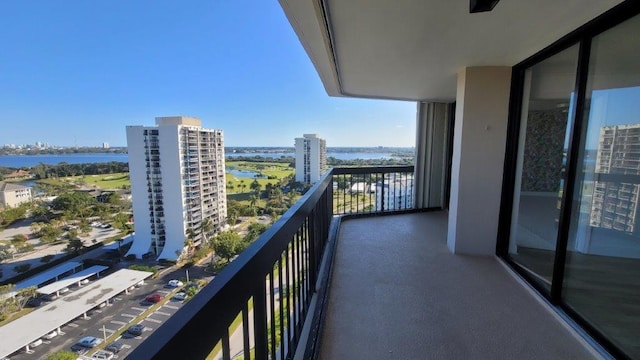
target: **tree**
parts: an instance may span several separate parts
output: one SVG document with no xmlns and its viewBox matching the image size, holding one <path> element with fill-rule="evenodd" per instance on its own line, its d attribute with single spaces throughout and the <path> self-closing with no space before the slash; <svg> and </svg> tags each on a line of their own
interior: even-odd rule
<svg viewBox="0 0 640 360">
<path fill-rule="evenodd" d="M 187 249 L 187 257 L 190 259 L 192 255 L 194 246 L 195 240 L 198 234 L 197 231 L 192 228 L 188 228 L 186 232 L 187 234 L 185 235 L 187 235 L 185 239 L 184 245 Z"/>
<path fill-rule="evenodd" d="M 251 207 L 255 207 L 258 199 L 256 195 L 252 195 L 249 197 L 250 205 Z"/>
<path fill-rule="evenodd" d="M 256 195 L 257 196 L 259 196 L 261 188 L 261 186 L 257 179 L 253 179 L 255 180 L 251 183 L 250 188 Z"/>
<path fill-rule="evenodd" d="M 32 286 L 30 287 L 24 288 L 17 291 L 14 298 L 15 302 L 17 306 L 18 310 L 22 310 L 26 305 L 29 300 L 37 295 L 37 288 L 36 286 Z"/>
<path fill-rule="evenodd" d="M 44 224 L 40 229 L 35 235 L 40 238 L 41 242 L 48 243 L 56 241 L 60 235 L 64 232 L 59 228 L 51 224 Z"/>
<path fill-rule="evenodd" d="M 202 236 L 201 243 L 204 244 L 208 244 L 208 237 L 209 235 L 214 229 L 213 223 L 209 217 L 203 219 L 200 225 L 200 229 Z M 213 260 L 214 256 L 212 254 L 212 258 L 211 262 L 213 262 Z"/>
<path fill-rule="evenodd" d="M 238 249 L 240 245 L 241 239 L 239 235 L 234 231 L 231 230 L 220 233 L 214 239 L 213 244 L 213 248 L 216 255 L 226 260 L 226 262 L 230 262 L 233 257 L 238 253 Z"/>
<path fill-rule="evenodd" d="M 12 237 L 11 242 L 14 246 L 18 247 L 24 245 L 28 239 L 26 235 L 22 234 L 17 234 Z"/>
<path fill-rule="evenodd" d="M 131 227 L 131 225 L 129 222 L 130 217 L 128 214 L 124 213 L 118 213 L 113 216 L 113 226 L 118 229 L 122 231 L 129 231 Z"/>
<path fill-rule="evenodd" d="M 88 194 L 83 192 L 70 192 L 59 195 L 52 203 L 52 208 L 55 210 L 63 211 L 72 218 L 84 218 L 89 215 L 90 208 L 96 204 L 97 204 L 96 200 Z"/>
<path fill-rule="evenodd" d="M 69 229 L 66 235 L 67 239 L 71 240 L 73 239 L 77 239 L 78 237 L 78 231 L 76 228 L 73 228 Z"/>
<path fill-rule="evenodd" d="M 243 238 L 239 248 L 237 252 L 242 252 L 263 233 L 269 228 L 261 223 L 253 223 L 248 226 L 247 233 Z"/>
<path fill-rule="evenodd" d="M 76 253 L 80 252 L 83 248 L 83 242 L 79 239 L 75 238 L 77 239 L 70 239 L 67 246 L 65 250 L 66 251 L 70 253 Z"/>
<path fill-rule="evenodd" d="M 12 252 L 10 251 L 10 247 L 8 246 L 0 246 L 0 263 L 1 263 L 12 258 L 13 256 Z"/>
<path fill-rule="evenodd" d="M 238 218 L 238 214 L 236 210 L 234 209 L 228 209 L 228 213 L 227 222 L 229 225 L 235 225 L 237 222 Z"/>
</svg>

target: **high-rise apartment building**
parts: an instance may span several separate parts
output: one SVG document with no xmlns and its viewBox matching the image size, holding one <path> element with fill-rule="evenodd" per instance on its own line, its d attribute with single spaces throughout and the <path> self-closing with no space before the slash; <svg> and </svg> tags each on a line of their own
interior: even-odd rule
<svg viewBox="0 0 640 360">
<path fill-rule="evenodd" d="M 296 181 L 306 183 L 314 183 L 324 174 L 327 169 L 326 156 L 326 143 L 325 139 L 319 138 L 317 134 L 304 134 L 302 138 L 296 138 L 295 141 L 296 165 Z"/>
<path fill-rule="evenodd" d="M 134 241 L 129 253 L 140 257 L 151 252 L 158 259 L 176 260 L 184 251 L 188 230 L 192 229 L 198 235 L 193 238 L 194 245 L 199 245 L 202 240 L 201 228 L 204 219 L 210 218 L 214 233 L 219 231 L 226 218 L 225 160 L 223 134 L 221 130 L 205 129 L 201 127 L 201 121 L 196 118 L 176 116 L 156 118 L 156 127 L 127 126 L 127 141 L 135 226 L 135 234 Z"/>
<path fill-rule="evenodd" d="M 640 231 L 638 224 L 640 215 L 639 208 L 640 184 L 632 182 L 633 176 L 640 175 L 640 124 L 628 124 L 602 127 L 600 131 L 595 167 L 595 172 L 599 179 L 608 177 L 618 181 L 595 181 L 594 186 L 591 217 L 590 222 L 591 226 L 614 230 L 638 235 Z M 623 181 L 626 175 L 627 182 Z"/>
</svg>

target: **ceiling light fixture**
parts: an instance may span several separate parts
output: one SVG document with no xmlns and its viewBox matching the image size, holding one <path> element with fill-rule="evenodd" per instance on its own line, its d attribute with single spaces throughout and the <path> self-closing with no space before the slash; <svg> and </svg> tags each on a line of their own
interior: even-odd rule
<svg viewBox="0 0 640 360">
<path fill-rule="evenodd" d="M 500 0 L 470 0 L 470 13 L 487 12 L 492 10 L 496 6 L 499 1 Z"/>
</svg>

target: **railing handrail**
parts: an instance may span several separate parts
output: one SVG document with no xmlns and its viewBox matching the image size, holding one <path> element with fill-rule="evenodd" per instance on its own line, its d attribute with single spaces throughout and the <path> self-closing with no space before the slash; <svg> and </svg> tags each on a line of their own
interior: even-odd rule
<svg viewBox="0 0 640 360">
<path fill-rule="evenodd" d="M 246 305 L 248 300 L 264 286 L 264 279 L 272 270 L 275 263 L 305 220 L 313 211 L 325 191 L 331 185 L 332 173 L 330 170 L 293 206 L 274 224 L 232 262 L 225 267 L 210 284 L 206 286 L 184 306 L 177 312 L 132 352 L 131 357 L 137 359 L 152 358 L 156 359 L 175 358 L 203 359 L 208 355 L 212 348 L 226 332 L 230 323 Z M 220 309 L 225 309 L 225 313 L 220 313 Z"/>
<path fill-rule="evenodd" d="M 335 167 L 331 169 L 333 175 L 356 174 L 368 174 L 373 172 L 378 173 L 401 173 L 403 172 L 408 173 L 414 171 L 414 165 L 408 165 L 406 166 L 398 166 L 364 167 Z"/>
<path fill-rule="evenodd" d="M 274 265 L 282 261 L 283 252 L 287 252 L 292 243 L 292 239 L 299 237 L 301 230 L 309 232 L 309 255 L 295 255 L 310 259 L 309 265 L 303 265 L 307 274 L 301 275 L 311 288 L 306 290 L 314 292 L 318 269 L 316 260 L 320 260 L 328 235 L 332 211 L 334 175 L 352 174 L 356 175 L 376 173 L 382 175 L 396 173 L 413 173 L 414 166 L 387 166 L 383 167 L 348 167 L 331 169 L 297 202 L 274 224 L 232 262 L 225 267 L 216 278 L 156 330 L 128 356 L 132 359 L 170 359 L 177 358 L 204 359 L 222 338 L 228 350 L 229 326 L 240 312 L 245 320 L 248 315 L 247 304 L 250 298 L 254 298 L 254 314 L 256 358 L 265 358 L 267 317 L 265 306 L 266 287 L 265 280 L 269 274 L 274 274 Z M 287 335 L 293 339 L 286 351 L 294 351 L 299 329 L 299 319 L 294 319 L 292 326 L 286 328 L 296 333 Z M 308 300 L 306 292 L 303 298 L 285 306 L 293 313 L 307 306 L 299 302 Z M 245 350 L 249 339 L 245 338 Z M 294 283 L 303 279 L 293 279 Z"/>
</svg>

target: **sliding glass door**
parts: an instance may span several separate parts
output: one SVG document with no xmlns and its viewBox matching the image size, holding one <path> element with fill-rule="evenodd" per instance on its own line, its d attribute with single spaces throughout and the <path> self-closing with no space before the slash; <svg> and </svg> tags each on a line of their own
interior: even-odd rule
<svg viewBox="0 0 640 360">
<path fill-rule="evenodd" d="M 640 359 L 640 15 L 623 14 L 619 21 L 606 20 L 608 25 L 595 26 L 575 35 L 573 43 L 568 41 L 514 68 L 516 103 L 511 115 L 512 134 L 518 134 L 511 151 L 515 151 L 507 171 L 514 180 L 505 193 L 506 211 L 501 215 L 508 219 L 501 235 L 509 241 L 503 242 L 499 251 L 517 270 L 551 300 L 571 315 L 616 356 Z"/>
</svg>

